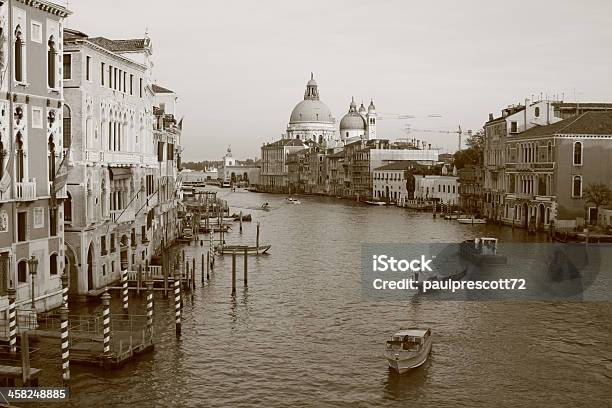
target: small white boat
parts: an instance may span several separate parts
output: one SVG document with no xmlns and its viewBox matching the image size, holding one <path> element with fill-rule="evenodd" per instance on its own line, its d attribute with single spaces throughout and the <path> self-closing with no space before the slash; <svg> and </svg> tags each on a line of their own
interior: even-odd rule
<svg viewBox="0 0 612 408">
<path fill-rule="evenodd" d="M 486 220 L 484 219 L 476 218 L 473 217 L 469 218 L 458 218 L 457 221 L 462 224 L 486 224 Z"/>
<path fill-rule="evenodd" d="M 287 197 L 289 198 L 286 198 L 286 202 L 290 204 L 301 204 L 300 200 L 290 197 Z"/>
<path fill-rule="evenodd" d="M 470 240 L 465 240 L 460 245 L 460 255 L 467 259 L 476 263 L 477 264 L 487 264 L 492 265 L 507 264 L 507 257 L 497 253 L 498 243 L 497 238 L 481 237 Z"/>
<path fill-rule="evenodd" d="M 223 181 L 221 187 L 224 188 L 229 188 L 231 187 L 231 183 L 228 181 Z"/>
<path fill-rule="evenodd" d="M 403 329 L 391 336 L 386 343 L 385 356 L 388 362 L 389 367 L 402 374 L 425 363 L 431 351 L 432 345 L 432 338 L 430 329 L 416 328 Z"/>
<path fill-rule="evenodd" d="M 369 205 L 382 206 L 387 205 L 387 203 L 383 201 L 365 201 L 365 203 Z"/>
</svg>

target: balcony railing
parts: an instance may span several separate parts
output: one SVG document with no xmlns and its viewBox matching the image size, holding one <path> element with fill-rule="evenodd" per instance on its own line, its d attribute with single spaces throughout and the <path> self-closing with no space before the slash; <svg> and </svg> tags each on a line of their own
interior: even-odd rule
<svg viewBox="0 0 612 408">
<path fill-rule="evenodd" d="M 129 222 L 133 221 L 135 218 L 135 213 L 133 209 L 129 208 L 125 209 L 117 210 L 114 210 L 110 211 L 110 215 L 111 221 L 116 223 Z"/>
<path fill-rule="evenodd" d="M 34 178 L 32 181 L 16 182 L 15 184 L 16 200 L 36 200 L 36 181 Z"/>
</svg>

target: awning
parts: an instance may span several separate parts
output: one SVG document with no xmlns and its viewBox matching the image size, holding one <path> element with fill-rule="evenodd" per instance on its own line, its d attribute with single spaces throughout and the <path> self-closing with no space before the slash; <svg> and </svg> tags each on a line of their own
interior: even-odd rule
<svg viewBox="0 0 612 408">
<path fill-rule="evenodd" d="M 114 180 L 120 180 L 127 179 L 131 178 L 132 173 L 130 168 L 111 167 L 110 169 L 109 167 L 111 179 Z"/>
</svg>

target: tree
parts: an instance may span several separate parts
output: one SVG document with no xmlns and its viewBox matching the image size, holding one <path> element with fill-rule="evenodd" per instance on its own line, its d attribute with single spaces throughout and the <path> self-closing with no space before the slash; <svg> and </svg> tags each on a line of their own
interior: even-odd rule
<svg viewBox="0 0 612 408">
<path fill-rule="evenodd" d="M 467 138 L 466 142 L 467 148 L 456 152 L 454 155 L 454 163 L 458 170 L 468 165 L 479 165 L 483 163 L 485 138 L 483 131 L 478 131 Z"/>
<path fill-rule="evenodd" d="M 593 204 L 595 207 L 595 220 L 599 219 L 598 218 L 598 211 L 600 206 L 604 206 L 610 203 L 612 196 L 612 192 L 606 184 L 602 183 L 589 183 L 586 188 L 584 192 L 584 198 L 586 204 Z"/>
</svg>

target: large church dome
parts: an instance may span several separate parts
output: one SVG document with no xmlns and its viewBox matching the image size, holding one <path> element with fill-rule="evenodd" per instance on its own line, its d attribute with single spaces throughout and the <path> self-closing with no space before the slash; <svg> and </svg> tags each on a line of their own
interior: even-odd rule
<svg viewBox="0 0 612 408">
<path fill-rule="evenodd" d="M 289 124 L 296 124 L 306 122 L 334 123 L 334 119 L 327 105 L 319 100 L 318 86 L 311 73 L 311 78 L 307 83 L 304 100 L 299 102 L 292 111 Z"/>
<path fill-rule="evenodd" d="M 354 99 L 352 99 L 348 113 L 341 119 L 340 124 L 340 130 L 366 130 L 366 123 L 362 115 L 358 113 Z"/>
</svg>

